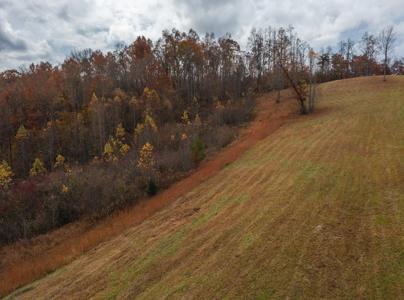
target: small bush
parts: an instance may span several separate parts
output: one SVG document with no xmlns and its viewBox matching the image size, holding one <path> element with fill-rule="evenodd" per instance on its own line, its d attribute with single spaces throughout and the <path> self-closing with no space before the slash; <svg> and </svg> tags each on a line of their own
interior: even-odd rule
<svg viewBox="0 0 404 300">
<path fill-rule="evenodd" d="M 212 134 L 208 131 L 203 134 L 203 140 L 206 141 L 206 147 L 209 148 L 220 149 L 226 146 L 233 141 L 237 133 L 237 128 L 226 125 L 219 127 L 214 131 L 214 134 Z"/>
<path fill-rule="evenodd" d="M 163 173 L 168 172 L 170 173 L 178 171 L 188 171 L 193 168 L 193 164 L 191 148 L 186 146 L 180 147 L 180 149 L 176 151 L 167 149 L 158 154 L 156 161 L 158 162 L 158 167 L 159 171 Z"/>
<path fill-rule="evenodd" d="M 213 112 L 212 117 L 212 123 L 217 126 L 230 125 L 237 125 L 245 122 L 251 119 L 255 102 L 253 98 L 248 95 L 245 99 L 241 99 L 236 101 L 227 101 L 226 105 L 222 105 Z"/>
<path fill-rule="evenodd" d="M 147 190 L 147 194 L 150 196 L 152 196 L 156 195 L 158 189 L 156 184 L 155 184 L 154 180 L 150 179 L 148 183 Z"/>
<path fill-rule="evenodd" d="M 199 164 L 205 157 L 205 146 L 201 138 L 199 137 L 198 137 L 193 140 L 191 147 L 192 152 L 193 160 L 195 164 Z"/>
</svg>

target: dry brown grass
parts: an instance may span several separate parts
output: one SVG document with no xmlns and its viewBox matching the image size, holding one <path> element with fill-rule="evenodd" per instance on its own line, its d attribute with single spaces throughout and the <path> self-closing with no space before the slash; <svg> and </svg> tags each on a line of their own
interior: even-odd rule
<svg viewBox="0 0 404 300">
<path fill-rule="evenodd" d="M 287 97 L 281 105 L 277 105 L 267 96 L 263 96 L 259 101 L 257 109 L 257 117 L 248 128 L 244 130 L 239 138 L 211 160 L 205 163 L 188 177 L 182 180 L 160 194 L 137 205 L 126 211 L 115 214 L 94 227 L 90 229 L 87 223 L 78 222 L 29 242 L 20 243 L 0 249 L 2 256 L 0 266 L 0 295 L 5 295 L 17 287 L 30 282 L 70 262 L 80 255 L 88 251 L 97 245 L 108 240 L 134 225 L 138 224 L 159 210 L 179 197 L 189 192 L 204 181 L 213 176 L 224 167 L 235 160 L 250 147 L 282 125 L 290 116 L 295 115 L 295 108 L 294 101 L 288 91 Z"/>
</svg>

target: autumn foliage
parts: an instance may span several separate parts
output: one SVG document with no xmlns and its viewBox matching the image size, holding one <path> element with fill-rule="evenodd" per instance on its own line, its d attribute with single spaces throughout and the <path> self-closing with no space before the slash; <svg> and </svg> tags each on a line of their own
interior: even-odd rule
<svg viewBox="0 0 404 300">
<path fill-rule="evenodd" d="M 251 118 L 254 106 L 254 93 L 274 90 L 279 91 L 293 85 L 301 95 L 309 95 L 315 82 L 379 73 L 381 69 L 372 50 L 372 37 L 366 36 L 367 51 L 360 55 L 353 55 L 349 43 L 342 45 L 340 52 L 321 51 L 312 66 L 307 65 L 309 46 L 300 39 L 292 28 L 267 29 L 251 31 L 247 51 L 243 51 L 237 41 L 229 33 L 219 38 L 210 33 L 201 38 L 193 29 L 186 33 L 174 29 L 164 31 L 160 39 L 154 42 L 142 36 L 129 45 L 118 45 L 114 51 L 105 52 L 88 49 L 73 53 L 57 66 L 44 61 L 19 70 L 8 70 L 0 73 L 0 207 L 3 213 L 0 222 L 0 243 L 9 242 L 22 237 L 30 237 L 80 218 L 96 219 L 109 214 L 116 209 L 129 205 L 171 183 L 202 162 L 208 150 L 219 149 L 229 143 L 236 135 L 236 127 Z M 401 71 L 401 65 L 397 61 L 394 68 Z M 303 104 L 309 96 L 301 98 Z"/>
</svg>

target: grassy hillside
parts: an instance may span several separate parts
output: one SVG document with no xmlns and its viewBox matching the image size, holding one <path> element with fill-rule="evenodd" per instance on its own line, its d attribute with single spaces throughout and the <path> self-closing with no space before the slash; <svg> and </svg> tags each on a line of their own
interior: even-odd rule
<svg viewBox="0 0 404 300">
<path fill-rule="evenodd" d="M 141 224 L 84 255 L 67 266 L 16 292 L 13 296 L 23 299 L 61 298 L 132 299 L 190 298 L 201 299 L 333 298 L 385 298 L 396 299 L 404 297 L 404 77 L 391 77 L 385 83 L 378 78 L 361 78 L 324 84 L 319 89 L 320 100 L 317 113 L 290 122 L 257 144 L 238 160 Z"/>
</svg>

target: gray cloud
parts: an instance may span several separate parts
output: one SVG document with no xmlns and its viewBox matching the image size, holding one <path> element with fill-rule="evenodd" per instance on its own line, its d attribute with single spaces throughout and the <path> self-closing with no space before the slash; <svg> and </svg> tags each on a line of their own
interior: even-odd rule
<svg viewBox="0 0 404 300">
<path fill-rule="evenodd" d="M 189 24 L 196 30 L 202 33 L 209 32 L 213 32 L 218 35 L 221 36 L 227 33 L 238 33 L 241 27 L 246 20 L 245 15 L 248 14 L 253 15 L 253 10 L 251 5 L 243 5 L 243 1 L 224 0 L 226 1 L 209 0 L 205 1 L 201 0 L 178 0 L 176 2 L 180 8 L 184 9 L 185 14 L 189 20 Z"/>
<path fill-rule="evenodd" d="M 3 51 L 23 51 L 27 49 L 27 44 L 23 40 L 16 37 L 6 32 L 0 27 L 0 52 Z"/>
<path fill-rule="evenodd" d="M 71 18 L 68 11 L 68 6 L 67 5 L 63 6 L 58 12 L 57 15 L 60 19 L 64 21 L 68 21 L 72 19 Z"/>
<path fill-rule="evenodd" d="M 163 30 L 175 27 L 184 32 L 193 27 L 198 33 L 213 32 L 219 37 L 228 32 L 244 44 L 252 27 L 281 26 L 293 25 L 301 37 L 317 48 L 336 45 L 338 41 L 349 37 L 357 39 L 366 31 L 377 33 L 382 28 L 388 25 L 394 25 L 398 36 L 396 55 L 404 56 L 404 13 L 401 0 L 360 0 L 355 1 L 345 0 L 314 1 L 286 0 L 138 0 L 134 1 L 112 0 L 35 0 L 17 1 L 1 0 L 0 5 L 0 51 L 3 58 L 0 62 L 0 69 L 13 68 L 42 60 L 48 60 L 53 63 L 61 62 L 71 51 L 87 48 L 109 50 L 118 42 L 130 43 L 139 35 L 145 35 L 156 40 Z"/>
<path fill-rule="evenodd" d="M 18 32 L 15 31 L 11 25 L 7 20 L 7 19 L 2 16 L 1 9 L 0 12 L 0 52 L 10 51 L 11 52 L 18 52 L 27 50 L 27 45 L 25 41 L 21 38 L 18 36 Z"/>
</svg>

